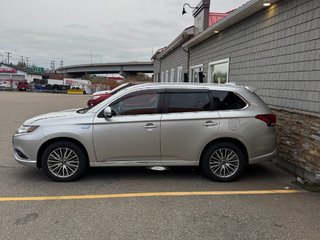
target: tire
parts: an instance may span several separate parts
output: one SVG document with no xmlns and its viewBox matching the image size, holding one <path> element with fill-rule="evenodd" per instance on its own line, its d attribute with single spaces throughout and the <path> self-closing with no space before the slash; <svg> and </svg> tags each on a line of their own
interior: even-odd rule
<svg viewBox="0 0 320 240">
<path fill-rule="evenodd" d="M 50 144 L 45 150 L 42 156 L 41 161 L 43 170 L 46 175 L 51 179 L 55 181 L 64 182 L 73 181 L 79 179 L 84 173 L 87 167 L 87 160 L 84 152 L 78 145 L 71 142 L 65 141 L 61 141 Z"/>
<path fill-rule="evenodd" d="M 202 160 L 201 164 L 202 169 L 207 177 L 213 180 L 221 182 L 228 182 L 237 180 L 240 177 L 244 170 L 246 165 L 246 160 L 244 154 L 238 146 L 232 143 L 226 142 L 223 142 L 214 144 L 207 149 Z"/>
</svg>

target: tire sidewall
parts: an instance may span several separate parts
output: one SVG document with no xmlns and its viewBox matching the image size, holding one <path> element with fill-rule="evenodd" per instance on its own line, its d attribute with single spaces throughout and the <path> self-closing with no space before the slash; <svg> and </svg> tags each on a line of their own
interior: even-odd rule
<svg viewBox="0 0 320 240">
<path fill-rule="evenodd" d="M 79 179 L 84 173 L 87 167 L 87 161 L 85 155 L 83 151 L 78 145 L 71 142 L 65 141 L 58 141 L 60 142 L 55 142 L 49 145 L 45 150 L 42 155 L 41 160 L 41 165 L 44 172 L 49 178 L 55 181 L 64 182 L 73 181 Z M 61 178 L 54 175 L 49 169 L 47 163 L 48 158 L 51 152 L 58 148 L 62 148 L 61 147 L 69 148 L 73 150 L 78 156 L 79 160 L 79 166 L 77 170 L 74 174 L 70 176 L 65 178 Z"/>
<path fill-rule="evenodd" d="M 215 181 L 224 182 L 228 182 L 237 180 L 240 177 L 244 170 L 246 165 L 246 162 L 244 154 L 238 146 L 232 143 L 226 142 L 222 142 L 220 143 L 216 143 L 209 147 L 206 151 L 203 158 L 202 163 L 202 169 L 205 175 L 209 178 Z M 239 167 L 235 174 L 229 177 L 225 178 L 218 176 L 213 173 L 210 168 L 210 161 L 211 155 L 217 150 L 221 148 L 225 148 L 230 149 L 236 153 L 239 159 Z"/>
</svg>

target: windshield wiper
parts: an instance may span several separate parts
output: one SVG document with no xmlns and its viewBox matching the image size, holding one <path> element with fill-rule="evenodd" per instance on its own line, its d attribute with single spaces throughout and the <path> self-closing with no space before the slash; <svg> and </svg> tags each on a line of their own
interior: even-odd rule
<svg viewBox="0 0 320 240">
<path fill-rule="evenodd" d="M 78 114 L 84 114 L 91 108 L 82 108 L 84 109 L 80 109 L 76 111 Z"/>
</svg>

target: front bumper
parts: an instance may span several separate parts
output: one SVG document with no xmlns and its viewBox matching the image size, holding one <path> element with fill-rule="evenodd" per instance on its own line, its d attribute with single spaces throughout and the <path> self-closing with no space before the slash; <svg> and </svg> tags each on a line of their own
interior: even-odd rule
<svg viewBox="0 0 320 240">
<path fill-rule="evenodd" d="M 33 160 L 21 158 L 16 150 L 14 150 L 14 156 L 16 161 L 20 164 L 22 164 L 22 165 L 36 168 L 37 166 L 37 161 L 35 160 Z"/>
<path fill-rule="evenodd" d="M 29 134 L 15 135 L 12 138 L 12 144 L 14 152 L 14 157 L 17 162 L 21 164 L 26 166 L 37 167 L 37 154 L 39 149 L 41 145 L 41 139 L 43 139 L 43 132 L 40 130 L 42 129 L 38 129 L 33 132 Z"/>
</svg>

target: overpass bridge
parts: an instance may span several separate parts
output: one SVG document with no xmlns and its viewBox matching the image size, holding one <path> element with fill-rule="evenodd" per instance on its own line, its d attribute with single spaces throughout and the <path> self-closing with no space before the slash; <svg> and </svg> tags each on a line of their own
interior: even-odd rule
<svg viewBox="0 0 320 240">
<path fill-rule="evenodd" d="M 75 65 L 65 66 L 56 70 L 57 72 L 64 73 L 71 77 L 80 77 L 86 74 L 113 74 L 117 73 L 123 76 L 130 76 L 135 75 L 138 73 L 153 73 L 153 62 L 118 62 L 116 63 L 101 63 L 87 64 Z"/>
</svg>

